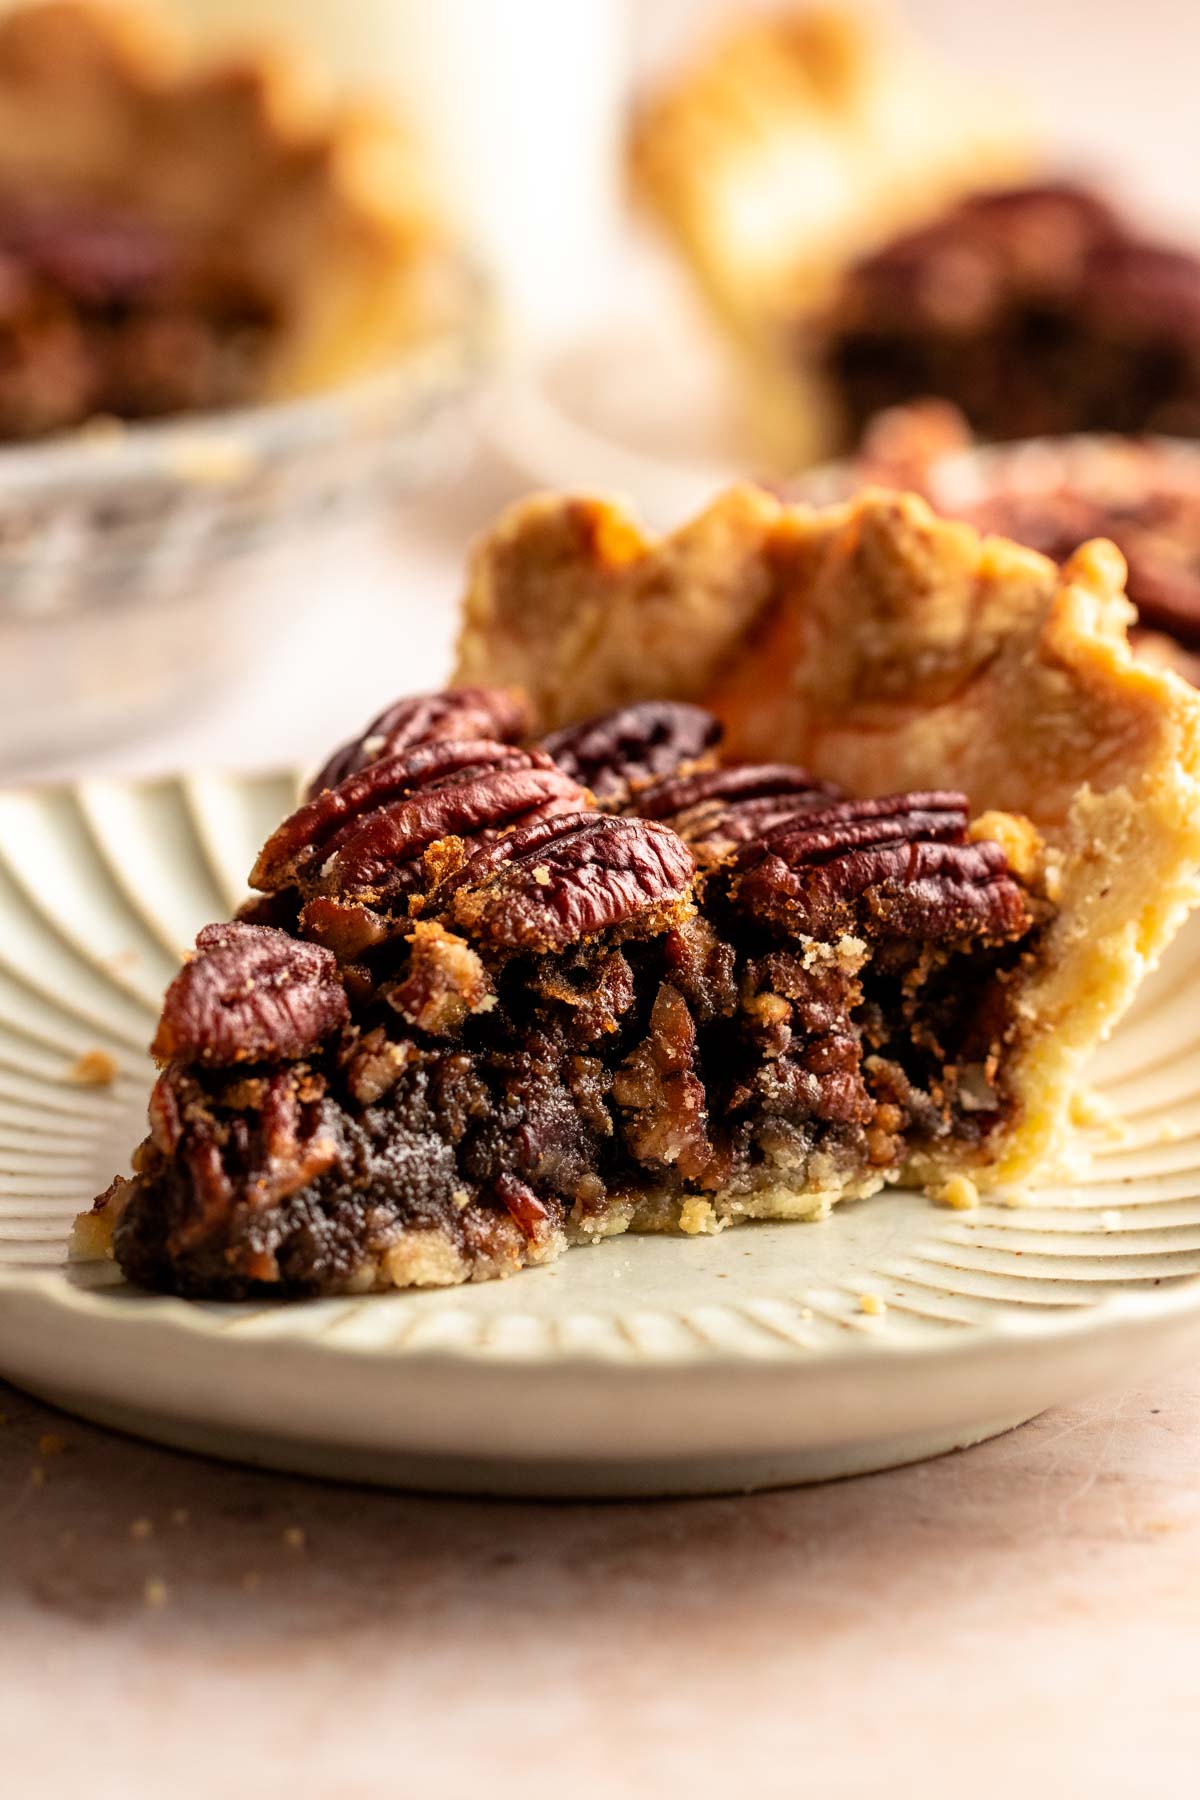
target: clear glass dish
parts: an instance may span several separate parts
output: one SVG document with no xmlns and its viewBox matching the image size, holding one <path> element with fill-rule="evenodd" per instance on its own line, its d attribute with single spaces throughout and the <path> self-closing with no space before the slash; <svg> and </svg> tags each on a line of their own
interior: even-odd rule
<svg viewBox="0 0 1200 1800">
<path fill-rule="evenodd" d="M 485 286 L 471 273 L 434 331 L 399 352 L 394 363 L 353 384 L 304 398 L 147 424 L 102 423 L 44 443 L 0 447 L 0 773 L 18 770 L 23 762 L 102 736 L 120 735 L 200 695 L 248 660 L 280 615 L 280 602 L 303 604 L 305 569 L 314 537 L 356 512 L 410 494 L 439 475 L 465 437 L 469 412 L 495 348 L 494 314 Z"/>
</svg>

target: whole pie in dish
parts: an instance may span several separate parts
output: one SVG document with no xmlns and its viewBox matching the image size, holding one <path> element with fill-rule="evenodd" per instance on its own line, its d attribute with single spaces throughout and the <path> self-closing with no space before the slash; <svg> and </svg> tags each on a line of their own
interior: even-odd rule
<svg viewBox="0 0 1200 1800">
<path fill-rule="evenodd" d="M 80 1248 L 110 1246 L 130 1279 L 190 1295 L 322 1293 L 485 1279 L 627 1229 L 711 1232 L 751 1219 L 809 1218 L 891 1181 L 1022 1183 L 1056 1152 L 1084 1056 L 1113 1023 L 1191 903 L 1200 851 L 1200 696 L 1129 656 L 1119 554 L 1090 544 L 1065 566 L 935 517 L 921 500 L 876 494 L 822 514 L 743 488 L 671 537 L 651 542 L 611 504 L 550 496 L 517 507 L 476 547 L 454 690 L 397 703 L 333 757 L 260 853 L 240 919 L 208 927 L 168 992 L 153 1047 L 161 1069 L 132 1179 L 118 1179 L 79 1224 Z"/>
<path fill-rule="evenodd" d="M 283 56 L 194 67 L 153 10 L 47 0 L 21 7 L 0 19 L 0 439 L 34 438 L 102 416 L 138 419 L 227 406 L 323 388 L 393 356 L 434 321 L 453 265 L 419 175 L 412 149 L 394 124 L 362 109 L 335 105 L 302 85 Z"/>
</svg>

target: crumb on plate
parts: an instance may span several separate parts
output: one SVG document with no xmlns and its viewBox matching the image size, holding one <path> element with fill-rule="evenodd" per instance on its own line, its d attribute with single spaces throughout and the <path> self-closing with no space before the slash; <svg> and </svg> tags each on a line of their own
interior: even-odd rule
<svg viewBox="0 0 1200 1800">
<path fill-rule="evenodd" d="M 109 1052 L 101 1048 L 93 1048 L 80 1053 L 68 1072 L 68 1078 L 76 1084 L 86 1086 L 109 1086 L 117 1079 L 119 1068 L 116 1058 Z"/>
<path fill-rule="evenodd" d="M 955 1174 L 931 1191 L 931 1196 L 938 1204 L 954 1210 L 971 1210 L 977 1208 L 980 1203 L 979 1191 L 974 1181 L 964 1174 Z"/>
</svg>

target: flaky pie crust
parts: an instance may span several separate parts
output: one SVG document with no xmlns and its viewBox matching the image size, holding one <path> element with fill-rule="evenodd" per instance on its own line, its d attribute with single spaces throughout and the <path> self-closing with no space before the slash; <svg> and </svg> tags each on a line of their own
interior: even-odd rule
<svg viewBox="0 0 1200 1800">
<path fill-rule="evenodd" d="M 1028 819 L 1027 873 L 1056 908 L 1018 997 L 1020 1030 L 1007 1067 L 1012 1123 L 992 1137 L 983 1163 L 961 1148 L 925 1158 L 908 1173 L 932 1181 L 964 1170 L 983 1187 L 1022 1183 L 1061 1149 L 1085 1059 L 1112 1027 L 1196 900 L 1200 852 L 1200 696 L 1172 674 L 1133 662 L 1122 558 L 1108 542 L 1085 544 L 1063 568 L 1009 542 L 936 517 L 921 499 L 874 491 L 828 512 L 784 505 L 759 488 L 733 488 L 695 520 L 663 539 L 648 538 L 619 505 L 595 498 L 541 496 L 519 504 L 474 548 L 455 680 L 523 685 L 544 729 L 632 700 L 663 696 L 701 701 L 723 718 L 731 756 L 792 760 L 862 796 L 943 786 L 965 789 L 974 811 Z"/>
</svg>

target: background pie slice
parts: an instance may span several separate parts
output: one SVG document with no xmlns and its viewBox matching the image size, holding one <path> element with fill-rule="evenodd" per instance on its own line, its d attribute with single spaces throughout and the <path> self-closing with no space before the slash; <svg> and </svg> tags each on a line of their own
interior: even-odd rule
<svg viewBox="0 0 1200 1800">
<path fill-rule="evenodd" d="M 282 52 L 198 64 L 174 38 L 166 15 L 153 7 L 47 0 L 0 17 L 0 321 L 7 370 L 0 388 L 0 431 L 33 436 L 105 411 L 128 417 L 307 392 L 389 361 L 443 316 L 456 265 L 403 127 L 372 109 L 334 102 Z"/>
<path fill-rule="evenodd" d="M 645 99 L 635 119 L 629 155 L 635 189 L 681 251 L 741 353 L 763 432 L 788 467 L 837 453 L 842 426 L 820 381 L 811 376 L 793 345 L 798 320 L 821 310 L 847 263 L 971 190 L 1006 184 L 1027 174 L 1032 158 L 1028 134 L 1012 104 L 926 51 L 885 9 L 786 7 L 733 22 Z"/>
</svg>

